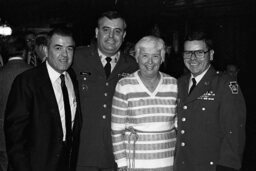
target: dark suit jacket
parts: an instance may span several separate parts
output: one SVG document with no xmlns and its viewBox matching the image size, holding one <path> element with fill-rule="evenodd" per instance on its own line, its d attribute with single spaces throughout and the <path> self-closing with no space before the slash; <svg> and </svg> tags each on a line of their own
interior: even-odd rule
<svg viewBox="0 0 256 171">
<path fill-rule="evenodd" d="M 244 99 L 240 89 L 235 81 L 225 74 L 217 74 L 213 67 L 210 67 L 208 71 L 197 85 L 188 97 L 188 87 L 190 74 L 183 77 L 178 80 L 178 108 L 177 112 L 178 120 L 178 129 L 177 144 L 175 160 L 175 165 L 176 171 L 213 171 L 239 169 L 241 165 L 242 158 L 245 140 L 245 126 L 246 112 Z M 217 166 L 225 166 L 223 167 L 215 167 Z"/>
<path fill-rule="evenodd" d="M 4 113 L 7 100 L 11 86 L 15 77 L 19 74 L 28 69 L 32 68 L 31 66 L 27 64 L 24 60 L 20 59 L 15 59 L 7 62 L 0 70 L 0 170 L 6 170 L 7 164 L 7 160 L 5 146 L 5 141 L 3 127 L 4 117 Z"/>
<path fill-rule="evenodd" d="M 59 159 L 62 145 L 63 134 L 58 107 L 53 88 L 46 67 L 46 63 L 44 63 L 39 66 L 24 72 L 15 78 L 9 97 L 6 108 L 5 125 L 4 124 L 6 139 L 6 144 L 10 167 L 15 171 L 56 171 L 57 164 Z M 79 111 L 79 106 L 78 104 L 73 131 L 74 141 L 77 141 L 79 134 L 80 116 Z M 76 78 L 72 70 L 68 70 L 69 74 L 73 82 L 74 89 L 77 90 Z M 76 96 L 78 97 L 78 92 L 76 92 Z M 77 151 L 75 148 L 73 151 Z"/>
<path fill-rule="evenodd" d="M 73 65 L 72 66 L 76 73 L 78 78 L 83 122 L 83 126 L 81 130 L 79 155 L 78 160 L 78 166 L 93 166 L 101 168 L 109 168 L 114 167 L 115 163 L 112 149 L 111 130 L 111 111 L 112 99 L 117 81 L 126 75 L 137 70 L 138 66 L 133 57 L 121 53 L 119 60 L 107 80 L 106 77 L 105 72 L 99 57 L 97 49 L 94 45 L 89 47 L 81 47 L 76 49 Z"/>
<path fill-rule="evenodd" d="M 0 107 L 1 105 L 0 112 L 0 119 L 3 119 L 5 107 L 10 89 L 13 81 L 16 76 L 26 70 L 32 68 L 32 67 L 23 60 L 21 59 L 14 59 L 16 60 L 11 60 L 4 65 L 5 66 L 0 69 Z"/>
</svg>

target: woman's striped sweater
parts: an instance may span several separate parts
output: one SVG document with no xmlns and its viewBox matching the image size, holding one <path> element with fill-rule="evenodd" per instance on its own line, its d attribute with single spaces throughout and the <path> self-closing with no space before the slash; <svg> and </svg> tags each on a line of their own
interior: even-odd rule
<svg viewBox="0 0 256 171">
<path fill-rule="evenodd" d="M 122 167 L 127 166 L 131 170 L 153 170 L 157 171 L 172 170 L 176 138 L 174 128 L 176 124 L 176 109 L 177 87 L 177 80 L 169 75 L 160 72 L 160 80 L 154 92 L 150 92 L 143 83 L 140 78 L 137 70 L 136 72 L 120 80 L 117 84 L 112 105 L 112 121 L 111 121 L 113 149 L 114 154 L 118 167 Z"/>
</svg>

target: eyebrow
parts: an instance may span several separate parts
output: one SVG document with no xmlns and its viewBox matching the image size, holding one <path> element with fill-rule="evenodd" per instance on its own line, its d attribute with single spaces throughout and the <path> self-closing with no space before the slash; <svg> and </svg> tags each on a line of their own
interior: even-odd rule
<svg viewBox="0 0 256 171">
<path fill-rule="evenodd" d="M 114 27 L 106 26 L 102 26 L 102 28 L 106 28 L 117 29 L 122 31 L 123 29 L 119 27 Z"/>
<path fill-rule="evenodd" d="M 55 47 L 59 46 L 64 47 L 63 45 L 59 44 L 55 44 L 54 47 Z M 70 47 L 74 48 L 76 46 L 74 45 L 70 45 L 65 47 Z"/>
</svg>

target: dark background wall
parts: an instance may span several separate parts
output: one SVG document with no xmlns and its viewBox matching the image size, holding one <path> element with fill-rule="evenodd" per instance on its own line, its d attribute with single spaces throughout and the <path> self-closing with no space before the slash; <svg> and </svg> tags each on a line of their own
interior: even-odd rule
<svg viewBox="0 0 256 171">
<path fill-rule="evenodd" d="M 135 42 L 144 35 L 149 34 L 153 27 L 157 26 L 160 30 L 161 36 L 165 39 L 166 43 L 171 45 L 177 51 L 181 51 L 181 43 L 184 35 L 190 30 L 196 28 L 205 29 L 213 35 L 216 53 L 215 58 L 216 67 L 223 69 L 227 63 L 234 62 L 245 66 L 249 57 L 255 55 L 252 53 L 255 31 L 254 20 L 255 18 L 256 4 L 255 0 L 43 0 L 0 0 L 0 17 L 2 21 L 6 21 L 16 30 L 31 29 L 37 31 L 42 31 L 57 24 L 68 23 L 74 27 L 76 34 L 76 40 L 78 45 L 89 44 L 94 35 L 94 31 L 97 17 L 100 12 L 110 9 L 116 8 L 121 11 L 127 20 L 128 25 L 126 41 Z"/>
</svg>

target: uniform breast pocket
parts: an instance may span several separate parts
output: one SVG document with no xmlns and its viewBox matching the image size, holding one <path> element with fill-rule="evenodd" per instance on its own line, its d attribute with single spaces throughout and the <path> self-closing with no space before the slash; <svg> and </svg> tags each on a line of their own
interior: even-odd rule
<svg viewBox="0 0 256 171">
<path fill-rule="evenodd" d="M 219 107 L 218 103 L 215 101 L 203 101 L 205 102 L 200 105 L 201 112 L 201 116 L 203 119 L 202 123 L 204 126 L 205 131 L 208 136 L 213 138 L 214 136 L 215 138 L 220 136 L 220 132 L 219 130 L 220 126 Z"/>
<path fill-rule="evenodd" d="M 200 106 L 201 111 L 204 116 L 206 123 L 212 124 L 210 123 L 215 122 L 218 120 L 218 109 L 219 111 L 218 103 L 217 103 L 214 101 L 204 101 Z"/>
<path fill-rule="evenodd" d="M 101 84 L 103 79 L 105 79 L 101 76 L 96 74 L 97 73 L 89 72 L 82 72 L 84 73 L 80 73 L 79 81 L 79 85 L 80 93 L 81 94 L 84 96 L 89 97 L 93 97 L 95 94 L 95 92 L 99 92 L 100 91 L 100 87 L 102 88 Z"/>
<path fill-rule="evenodd" d="M 80 93 L 87 95 L 89 90 L 89 86 L 90 88 L 92 83 L 96 81 L 94 80 L 91 72 L 80 72 L 80 75 L 78 80 L 79 82 Z"/>
</svg>

